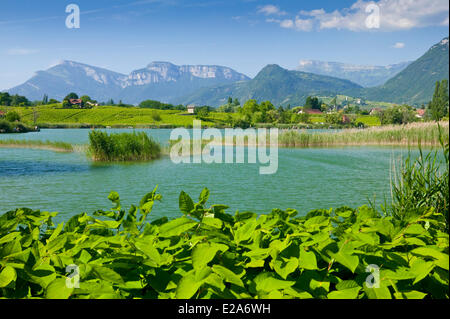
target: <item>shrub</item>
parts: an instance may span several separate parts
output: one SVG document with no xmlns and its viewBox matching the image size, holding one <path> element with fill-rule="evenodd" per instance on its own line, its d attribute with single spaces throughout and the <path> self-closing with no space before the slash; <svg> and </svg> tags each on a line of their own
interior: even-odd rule
<svg viewBox="0 0 450 319">
<path fill-rule="evenodd" d="M 5 119 L 10 122 L 19 122 L 21 119 L 19 113 L 15 111 L 9 111 L 6 115 Z"/>
</svg>

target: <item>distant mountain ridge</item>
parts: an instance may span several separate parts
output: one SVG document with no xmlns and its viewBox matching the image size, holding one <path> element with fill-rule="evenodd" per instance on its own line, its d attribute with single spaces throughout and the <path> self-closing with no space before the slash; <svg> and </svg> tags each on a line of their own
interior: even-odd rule
<svg viewBox="0 0 450 319">
<path fill-rule="evenodd" d="M 39 71 L 28 81 L 7 91 L 13 94 L 19 94 L 33 100 L 40 100 L 45 93 L 52 98 L 61 99 L 70 92 L 88 95 L 100 101 L 105 101 L 110 99 L 119 100 L 129 103 L 138 103 L 146 99 L 153 99 L 171 103 L 175 98 L 192 93 L 200 88 L 249 80 L 247 76 L 227 67 L 211 65 L 188 65 L 178 66 L 168 62 L 152 62 L 147 67 L 133 71 L 127 75 L 72 61 L 63 61 L 63 62 L 45 71 Z"/>
<path fill-rule="evenodd" d="M 364 87 L 371 87 L 381 85 L 385 83 L 389 79 L 396 75 L 407 67 L 412 62 L 404 62 L 385 66 L 363 65 L 349 64 L 337 62 L 328 62 L 313 60 L 301 60 L 296 70 L 311 73 L 330 76 L 349 80 Z"/>
<path fill-rule="evenodd" d="M 304 103 L 308 95 L 334 95 L 361 89 L 361 86 L 348 80 L 298 71 L 292 71 L 282 68 L 276 64 L 268 65 L 259 72 L 255 78 L 249 81 L 236 83 L 201 89 L 192 95 L 181 98 L 179 102 L 191 103 L 201 105 L 205 105 L 218 106 L 225 103 L 229 96 L 244 101 L 251 99 L 255 99 L 259 101 L 269 100 L 276 105 L 298 105 Z"/>
</svg>

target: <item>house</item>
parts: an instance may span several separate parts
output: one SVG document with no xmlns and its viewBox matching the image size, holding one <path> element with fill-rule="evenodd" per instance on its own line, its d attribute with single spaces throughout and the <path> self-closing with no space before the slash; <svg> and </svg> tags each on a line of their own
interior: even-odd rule
<svg viewBox="0 0 450 319">
<path fill-rule="evenodd" d="M 419 109 L 416 111 L 416 115 L 414 115 L 418 118 L 423 118 L 426 112 L 426 110 L 424 109 Z"/>
<path fill-rule="evenodd" d="M 69 102 L 72 105 L 76 105 L 80 107 L 80 108 L 82 107 L 82 103 L 83 103 L 81 99 L 70 99 Z"/>
<path fill-rule="evenodd" d="M 89 101 L 87 101 L 86 104 L 90 106 L 98 106 L 98 103 L 93 103 Z"/>
<path fill-rule="evenodd" d="M 195 105 L 188 105 L 187 108 L 188 113 L 190 114 L 194 114 L 195 112 Z"/>
<path fill-rule="evenodd" d="M 305 111 L 304 112 L 302 108 L 297 114 L 301 114 L 305 113 L 308 114 L 323 114 L 323 112 L 319 111 L 321 110 L 313 109 L 309 109 Z"/>
</svg>

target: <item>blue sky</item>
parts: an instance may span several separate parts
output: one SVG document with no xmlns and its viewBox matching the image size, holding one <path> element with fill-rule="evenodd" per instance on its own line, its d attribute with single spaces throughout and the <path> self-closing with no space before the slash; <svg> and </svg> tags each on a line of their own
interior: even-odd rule
<svg viewBox="0 0 450 319">
<path fill-rule="evenodd" d="M 274 63 L 293 70 L 302 59 L 311 59 L 359 64 L 384 65 L 417 59 L 431 46 L 448 35 L 448 0 L 381 0 L 373 1 L 357 0 L 297 1 L 227 0 L 131 0 L 68 0 L 1 0 L 0 8 L 0 91 L 22 83 L 32 76 L 35 71 L 46 69 L 62 60 L 72 60 L 124 73 L 143 67 L 153 61 L 167 61 L 177 64 L 209 64 L 229 66 L 252 77 L 267 64 Z M 68 29 L 65 24 L 68 14 L 65 10 L 70 3 L 77 4 L 81 10 L 80 29 Z M 368 25 L 366 19 L 376 11 L 365 12 L 370 4 L 376 5 L 380 14 L 379 25 Z"/>
</svg>

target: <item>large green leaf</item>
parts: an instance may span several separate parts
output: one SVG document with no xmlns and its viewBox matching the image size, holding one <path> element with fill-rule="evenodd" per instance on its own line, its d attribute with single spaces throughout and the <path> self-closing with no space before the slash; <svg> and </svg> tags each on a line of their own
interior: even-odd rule
<svg viewBox="0 0 450 319">
<path fill-rule="evenodd" d="M 7 286 L 12 282 L 16 280 L 17 276 L 17 274 L 14 268 L 10 266 L 6 266 L 0 273 L 0 288 L 6 287 Z"/>
<path fill-rule="evenodd" d="M 194 269 L 198 269 L 202 268 L 208 264 L 215 256 L 218 251 L 226 251 L 228 248 L 228 246 L 220 244 L 212 243 L 203 243 L 198 245 L 193 249 L 192 256 L 192 262 Z"/>
<path fill-rule="evenodd" d="M 298 266 L 301 268 L 313 270 L 317 269 L 317 262 L 316 257 L 314 252 L 304 250 L 302 246 L 300 249 L 299 261 Z"/>
<path fill-rule="evenodd" d="M 64 278 L 57 278 L 47 286 L 45 293 L 45 297 L 48 299 L 68 299 L 71 295 L 73 291 L 73 288 L 68 288 L 66 284 L 66 279 Z"/>
<path fill-rule="evenodd" d="M 163 237 L 167 237 L 178 236 L 197 225 L 198 223 L 188 218 L 184 217 L 183 217 L 171 221 L 160 226 L 160 236 Z"/>
<path fill-rule="evenodd" d="M 358 294 L 361 289 L 361 287 L 353 287 L 355 288 L 351 288 L 342 290 L 336 290 L 329 293 L 328 292 L 327 298 L 330 299 L 356 299 L 358 296 Z"/>
<path fill-rule="evenodd" d="M 181 212 L 185 214 L 189 214 L 194 208 L 194 204 L 192 200 L 189 195 L 183 191 L 180 193 L 179 200 L 179 207 Z"/>
<path fill-rule="evenodd" d="M 227 282 L 228 282 L 241 287 L 245 287 L 240 277 L 230 270 L 220 265 L 213 265 L 212 270 L 221 277 Z"/>
</svg>

